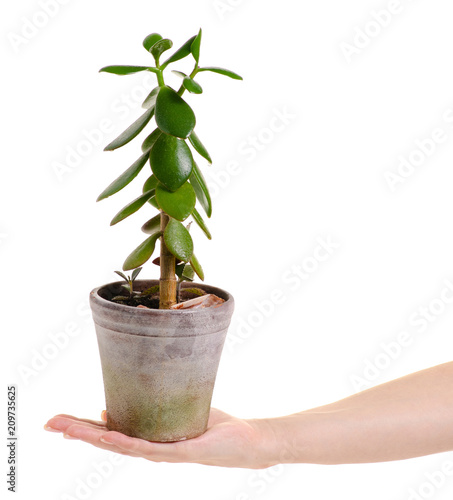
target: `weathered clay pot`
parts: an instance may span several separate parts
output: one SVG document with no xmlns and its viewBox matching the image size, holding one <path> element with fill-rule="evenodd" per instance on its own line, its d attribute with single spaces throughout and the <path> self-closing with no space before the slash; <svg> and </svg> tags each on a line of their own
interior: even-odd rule
<svg viewBox="0 0 453 500">
<path fill-rule="evenodd" d="M 224 290 L 201 284 L 195 285 L 226 300 L 221 306 L 202 309 L 173 310 L 143 309 L 114 303 L 108 299 L 120 293 L 122 283 L 116 282 L 94 289 L 90 295 L 90 303 L 95 324 L 101 360 L 105 391 L 108 428 L 135 437 L 158 442 L 175 441 L 196 437 L 206 430 L 213 390 L 221 353 L 234 306 L 233 297 Z M 137 280 L 134 284 L 134 290 L 144 290 L 159 283 L 155 280 Z"/>
</svg>

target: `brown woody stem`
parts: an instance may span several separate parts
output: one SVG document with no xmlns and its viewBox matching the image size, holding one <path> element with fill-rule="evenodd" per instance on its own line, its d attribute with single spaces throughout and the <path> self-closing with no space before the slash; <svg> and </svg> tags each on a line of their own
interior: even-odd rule
<svg viewBox="0 0 453 500">
<path fill-rule="evenodd" d="M 161 272 L 159 284 L 160 286 L 160 298 L 159 309 L 170 309 L 171 306 L 177 303 L 177 282 L 175 274 L 175 258 L 168 249 L 165 244 L 163 236 L 161 237 L 160 268 Z M 169 220 L 169 216 L 163 212 L 161 212 L 161 231 L 163 233 Z"/>
</svg>

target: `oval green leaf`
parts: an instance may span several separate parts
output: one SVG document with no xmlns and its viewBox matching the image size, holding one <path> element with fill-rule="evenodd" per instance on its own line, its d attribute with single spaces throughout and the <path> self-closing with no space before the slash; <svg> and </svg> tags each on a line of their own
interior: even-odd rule
<svg viewBox="0 0 453 500">
<path fill-rule="evenodd" d="M 212 238 L 211 234 L 199 212 L 194 208 L 192 214 L 191 214 L 193 218 L 197 224 L 202 230 L 205 234 L 208 239 L 211 240 Z"/>
<path fill-rule="evenodd" d="M 194 80 L 188 76 L 185 76 L 183 80 L 183 87 L 191 93 L 197 94 L 201 94 L 203 91 L 202 87 Z"/>
<path fill-rule="evenodd" d="M 145 153 L 149 153 L 149 152 L 155 143 L 162 133 L 160 129 L 156 128 L 143 142 L 141 147 L 143 152 Z"/>
<path fill-rule="evenodd" d="M 150 70 L 150 67 L 140 66 L 117 65 L 110 65 L 112 66 L 107 66 L 100 69 L 99 72 L 103 72 L 115 74 L 120 75 L 125 75 L 134 74 L 143 71 Z"/>
<path fill-rule="evenodd" d="M 180 71 L 174 70 L 172 70 L 172 74 L 173 73 L 178 76 L 182 78 L 186 77 L 187 75 L 184 73 Z"/>
<path fill-rule="evenodd" d="M 143 45 L 146 50 L 149 51 L 155 43 L 162 39 L 161 35 L 157 33 L 153 33 L 149 35 L 143 40 Z"/>
<path fill-rule="evenodd" d="M 222 75 L 227 76 L 233 79 L 240 80 L 244 80 L 241 76 L 234 72 L 223 68 L 215 67 L 205 67 L 203 68 L 199 68 L 198 71 L 199 72 L 207 71 L 217 73 Z"/>
<path fill-rule="evenodd" d="M 118 271 L 113 271 L 117 274 L 127 282 L 128 282 L 128 279 L 122 272 Z"/>
<path fill-rule="evenodd" d="M 212 160 L 208 152 L 200 140 L 194 130 L 189 136 L 189 140 L 192 145 L 197 152 L 211 164 L 212 164 Z"/>
<path fill-rule="evenodd" d="M 151 190 L 156 188 L 159 181 L 158 180 L 155 175 L 151 175 L 145 182 L 143 186 L 143 193 L 144 193 Z"/>
<path fill-rule="evenodd" d="M 160 90 L 157 96 L 155 108 L 156 122 L 159 128 L 166 133 L 181 138 L 187 138 L 190 134 L 195 126 L 196 120 L 194 113 L 190 106 L 172 89 L 167 86 L 163 86 Z"/>
<path fill-rule="evenodd" d="M 183 263 L 179 265 L 176 265 L 175 268 L 175 273 L 177 277 L 178 277 L 181 282 L 182 280 L 182 275 L 184 270 L 185 264 Z"/>
<path fill-rule="evenodd" d="M 112 220 L 110 224 L 111 226 L 114 225 L 128 217 L 137 211 L 151 198 L 155 195 L 155 190 L 153 189 L 146 192 L 134 200 L 126 206 L 119 212 L 116 215 Z"/>
<path fill-rule="evenodd" d="M 133 273 L 132 271 L 131 280 L 133 281 L 135 280 L 141 271 L 142 269 L 142 267 L 137 267 L 139 268 L 134 269 Z"/>
<path fill-rule="evenodd" d="M 177 258 L 184 262 L 189 262 L 193 254 L 193 242 L 189 232 L 182 223 L 172 218 L 170 218 L 163 235 L 165 244 L 170 252 Z"/>
<path fill-rule="evenodd" d="M 123 265 L 123 270 L 126 271 L 131 270 L 143 265 L 145 263 L 150 259 L 154 251 L 157 239 L 163 234 L 160 231 L 147 238 L 142 244 L 141 244 L 128 256 Z"/>
<path fill-rule="evenodd" d="M 196 37 L 195 35 L 188 40 L 168 59 L 161 65 L 161 70 L 164 70 L 167 65 L 171 63 L 179 60 L 187 56 L 191 53 L 191 46 Z"/>
<path fill-rule="evenodd" d="M 190 260 L 190 263 L 193 269 L 198 276 L 203 282 L 204 280 L 204 272 L 202 267 L 195 255 L 196 254 L 193 254 Z"/>
<path fill-rule="evenodd" d="M 99 196 L 96 201 L 99 201 L 108 197 L 116 193 L 122 189 L 132 181 L 138 174 L 142 169 L 149 157 L 149 153 L 147 152 L 137 160 L 124 172 L 105 189 Z"/>
<path fill-rule="evenodd" d="M 190 264 L 185 264 L 182 272 L 181 279 L 185 281 L 193 281 L 195 272 Z"/>
<path fill-rule="evenodd" d="M 117 138 L 104 148 L 104 151 L 112 151 L 119 148 L 123 146 L 129 142 L 137 136 L 144 128 L 151 119 L 154 113 L 154 107 L 148 110 L 137 120 L 121 134 Z"/>
<path fill-rule="evenodd" d="M 201 42 L 202 32 L 201 27 L 199 31 L 199 32 L 195 38 L 191 46 L 191 52 L 194 58 L 198 65 L 200 54 L 200 46 Z"/>
<path fill-rule="evenodd" d="M 154 58 L 156 62 L 157 67 L 158 66 L 158 62 L 160 57 L 162 53 L 169 49 L 173 47 L 173 42 L 169 39 L 162 39 L 158 41 L 150 48 L 150 51 Z"/>
<path fill-rule="evenodd" d="M 190 177 L 190 182 L 194 189 L 197 198 L 200 203 L 205 211 L 208 217 L 211 217 L 212 213 L 212 203 L 209 191 L 204 178 L 197 164 L 193 161 L 193 168 L 192 173 Z"/>
<path fill-rule="evenodd" d="M 154 175 L 151 175 L 144 184 L 143 187 L 143 193 L 144 193 L 150 190 L 155 189 L 159 181 L 158 180 Z M 155 196 L 148 200 L 148 201 L 151 205 L 157 209 L 159 208 L 156 201 Z"/>
<path fill-rule="evenodd" d="M 193 159 L 191 151 L 184 141 L 171 135 L 162 134 L 156 141 L 150 152 L 150 162 L 153 173 L 164 186 L 171 191 L 175 191 L 183 185 L 191 175 L 193 166 Z"/>
<path fill-rule="evenodd" d="M 196 196 L 193 187 L 187 182 L 174 192 L 170 191 L 161 184 L 156 187 L 156 200 L 159 206 L 165 213 L 178 220 L 183 221 L 190 215 L 194 209 L 196 201 Z"/>
<path fill-rule="evenodd" d="M 158 231 L 160 230 L 160 224 L 161 218 L 160 214 L 157 214 L 157 215 L 148 221 L 143 225 L 141 229 L 144 233 L 149 234 L 153 234 Z"/>
<path fill-rule="evenodd" d="M 142 108 L 146 109 L 150 109 L 154 107 L 155 105 L 156 100 L 160 87 L 155 87 L 150 93 L 142 104 Z"/>
</svg>

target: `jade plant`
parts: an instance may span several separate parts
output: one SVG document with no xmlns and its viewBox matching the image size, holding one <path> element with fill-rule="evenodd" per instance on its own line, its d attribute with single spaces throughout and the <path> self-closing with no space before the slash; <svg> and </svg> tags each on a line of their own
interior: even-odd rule
<svg viewBox="0 0 453 500">
<path fill-rule="evenodd" d="M 106 147 L 104 151 L 113 151 L 127 144 L 140 134 L 154 117 L 156 126 L 141 144 L 141 156 L 100 194 L 97 202 L 118 192 L 130 183 L 149 162 L 151 174 L 144 184 L 141 194 L 118 212 L 112 220 L 111 225 L 117 224 L 146 205 L 151 205 L 160 212 L 145 223 L 140 229 L 149 236 L 125 259 L 123 271 L 134 271 L 130 277 L 120 274 L 127 283 L 128 296 L 120 296 L 117 301 L 129 304 L 132 298 L 141 295 L 133 290 L 133 282 L 138 274 L 140 267 L 152 257 L 156 243 L 160 238 L 160 256 L 152 262 L 160 266 L 159 295 L 159 308 L 168 309 L 179 301 L 179 288 L 182 281 L 193 281 L 195 274 L 203 281 L 204 275 L 203 269 L 194 252 L 194 246 L 190 231 L 191 222 L 185 223 L 190 216 L 210 240 L 212 235 L 196 206 L 197 200 L 209 219 L 212 213 L 212 202 L 205 179 L 193 156 L 192 149 L 211 165 L 211 157 L 195 131 L 196 117 L 188 103 L 181 97 L 186 90 L 193 94 L 202 94 L 202 87 L 194 78 L 200 73 L 208 71 L 242 81 L 240 76 L 232 71 L 216 67 L 199 67 L 202 30 L 192 37 L 161 64 L 160 60 L 162 55 L 173 46 L 172 41 L 154 32 L 143 40 L 143 47 L 154 58 L 154 66 L 131 66 L 117 65 L 104 67 L 99 71 L 121 75 L 127 75 L 145 71 L 155 73 L 158 83 L 141 105 L 146 110 L 136 121 Z M 189 56 L 194 59 L 194 67 L 189 75 L 179 71 L 172 71 L 183 80 L 177 91 L 165 83 L 164 72 L 169 65 Z M 143 294 L 154 292 L 149 290 Z"/>
</svg>

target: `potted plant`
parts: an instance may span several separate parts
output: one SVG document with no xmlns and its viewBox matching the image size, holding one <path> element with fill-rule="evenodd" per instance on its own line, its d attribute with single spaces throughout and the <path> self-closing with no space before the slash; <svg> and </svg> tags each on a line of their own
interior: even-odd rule
<svg viewBox="0 0 453 500">
<path fill-rule="evenodd" d="M 99 71 L 121 75 L 150 71 L 156 75 L 157 85 L 143 102 L 144 114 L 106 147 L 105 151 L 112 151 L 125 145 L 139 135 L 154 117 L 156 126 L 142 142 L 140 157 L 99 195 L 98 201 L 117 193 L 132 181 L 142 170 L 150 167 L 149 176 L 142 187 L 142 193 L 116 214 L 110 225 L 117 224 L 143 207 L 157 209 L 157 214 L 147 220 L 141 228 L 148 237 L 125 259 L 123 272 L 133 271 L 130 275 L 117 271 L 124 281 L 111 283 L 97 288 L 90 293 L 90 302 L 96 329 L 105 389 L 108 429 L 153 441 L 177 441 L 198 436 L 206 430 L 213 388 L 222 349 L 234 306 L 233 297 L 226 291 L 204 284 L 191 285 L 196 276 L 204 281 L 203 269 L 195 254 L 189 225 L 194 221 L 210 240 L 211 235 L 202 216 L 196 207 L 197 201 L 209 218 L 212 211 L 211 199 L 205 180 L 194 158 L 194 153 L 211 164 L 211 157 L 195 131 L 196 119 L 193 110 L 181 96 L 186 91 L 195 94 L 202 94 L 202 88 L 194 78 L 200 73 L 208 71 L 240 80 L 240 75 L 218 67 L 199 67 L 201 35 L 201 30 L 162 63 L 161 56 L 173 46 L 172 41 L 156 33 L 147 36 L 143 42 L 144 49 L 154 58 L 154 66 L 106 66 Z M 182 79 L 181 87 L 176 91 L 164 82 L 164 72 L 169 65 L 189 56 L 195 61 L 191 74 L 172 71 Z M 143 265 L 152 258 L 157 241 L 160 241 L 160 256 L 152 262 L 160 266 L 160 280 L 136 280 Z"/>
</svg>

